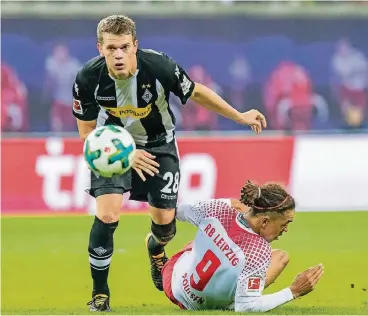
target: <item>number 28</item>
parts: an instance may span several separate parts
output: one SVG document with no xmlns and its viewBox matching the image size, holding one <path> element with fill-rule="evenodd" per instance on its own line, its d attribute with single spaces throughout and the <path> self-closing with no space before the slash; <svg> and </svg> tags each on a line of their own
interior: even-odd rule
<svg viewBox="0 0 368 316">
<path fill-rule="evenodd" d="M 167 194 L 175 193 L 176 194 L 178 192 L 179 188 L 179 176 L 180 178 L 179 172 L 175 172 L 175 177 L 172 172 L 166 172 L 163 177 L 163 181 L 164 180 L 168 181 L 164 188 L 160 191 Z"/>
</svg>

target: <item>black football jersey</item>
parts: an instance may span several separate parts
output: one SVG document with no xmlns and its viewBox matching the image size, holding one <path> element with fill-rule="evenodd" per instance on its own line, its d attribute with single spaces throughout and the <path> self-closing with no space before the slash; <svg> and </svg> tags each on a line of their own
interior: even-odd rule
<svg viewBox="0 0 368 316">
<path fill-rule="evenodd" d="M 81 120 L 88 121 L 97 120 L 97 126 L 110 124 L 122 126 L 129 131 L 138 145 L 152 147 L 171 142 L 174 138 L 175 124 L 175 118 L 169 104 L 169 96 L 172 91 L 184 105 L 192 94 L 195 84 L 180 66 L 163 53 L 152 50 L 139 49 L 137 53 L 138 68 L 136 72 L 131 78 L 123 80 L 116 79 L 109 75 L 104 57 L 98 56 L 87 62 L 78 72 L 73 88 L 73 115 Z"/>
</svg>

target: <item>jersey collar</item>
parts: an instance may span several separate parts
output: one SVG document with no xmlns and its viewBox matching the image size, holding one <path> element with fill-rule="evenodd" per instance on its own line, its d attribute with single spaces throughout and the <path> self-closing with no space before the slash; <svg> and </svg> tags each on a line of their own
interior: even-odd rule
<svg viewBox="0 0 368 316">
<path fill-rule="evenodd" d="M 238 213 L 238 215 L 236 217 L 236 222 L 238 226 L 244 230 L 245 230 L 250 233 L 254 234 L 259 235 L 251 229 L 248 222 L 245 217 L 243 213 Z"/>
</svg>

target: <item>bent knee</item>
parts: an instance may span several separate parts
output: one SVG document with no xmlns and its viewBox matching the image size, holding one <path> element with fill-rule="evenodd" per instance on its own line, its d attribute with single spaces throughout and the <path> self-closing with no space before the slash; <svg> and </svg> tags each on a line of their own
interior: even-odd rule
<svg viewBox="0 0 368 316">
<path fill-rule="evenodd" d="M 175 237 L 176 233 L 176 221 L 174 218 L 169 224 L 159 225 L 157 224 L 152 221 L 151 227 L 151 231 L 157 242 L 158 242 L 163 245 L 167 244 L 169 242 Z"/>
<path fill-rule="evenodd" d="M 149 208 L 152 220 L 153 220 L 153 222 L 159 225 L 163 225 L 171 223 L 174 220 L 175 216 L 175 208 L 167 209 L 158 208 L 151 206 Z"/>
<path fill-rule="evenodd" d="M 282 265 L 286 267 L 289 262 L 289 255 L 284 250 L 278 249 L 276 249 L 272 251 L 272 261 L 277 262 Z"/>
</svg>

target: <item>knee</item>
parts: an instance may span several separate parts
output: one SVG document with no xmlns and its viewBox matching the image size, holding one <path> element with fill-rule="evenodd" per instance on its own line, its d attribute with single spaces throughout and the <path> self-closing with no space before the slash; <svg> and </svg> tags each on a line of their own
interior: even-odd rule
<svg viewBox="0 0 368 316">
<path fill-rule="evenodd" d="M 100 218 L 95 217 L 94 222 L 91 229 L 89 242 L 89 246 L 88 250 L 91 255 L 106 256 L 112 254 L 113 248 L 113 235 L 115 231 L 118 226 L 118 221 L 113 223 L 104 223 Z"/>
<path fill-rule="evenodd" d="M 96 215 L 102 222 L 107 223 L 113 223 L 118 221 L 120 216 L 120 214 L 115 212 L 110 212 L 106 211 L 108 212 L 101 212 Z"/>
<path fill-rule="evenodd" d="M 157 208 L 150 205 L 149 211 L 151 215 L 153 222 L 159 225 L 162 225 L 167 224 L 171 222 L 175 219 L 175 208 L 167 209 Z"/>
<path fill-rule="evenodd" d="M 289 262 L 289 255 L 284 251 L 280 249 L 275 249 L 277 250 L 273 250 L 272 255 L 272 261 L 273 259 L 276 263 L 277 262 L 284 267 L 286 267 Z"/>
<path fill-rule="evenodd" d="M 154 237 L 159 243 L 164 245 L 166 244 L 174 238 L 176 234 L 176 222 L 175 218 L 168 224 L 161 225 L 154 223 L 156 222 L 152 221 L 151 226 L 151 231 Z"/>
<path fill-rule="evenodd" d="M 103 222 L 107 224 L 113 223 L 119 221 L 120 215 L 120 207 L 117 207 L 113 205 L 106 205 L 106 207 L 99 207 L 97 208 L 96 217 L 97 217 Z"/>
<path fill-rule="evenodd" d="M 107 195 L 102 195 L 97 197 L 96 199 L 97 207 L 96 217 L 98 217 L 102 222 L 107 223 L 113 223 L 118 221 L 120 217 L 120 211 L 122 203 L 122 196 L 117 194 L 105 194 Z"/>
</svg>

